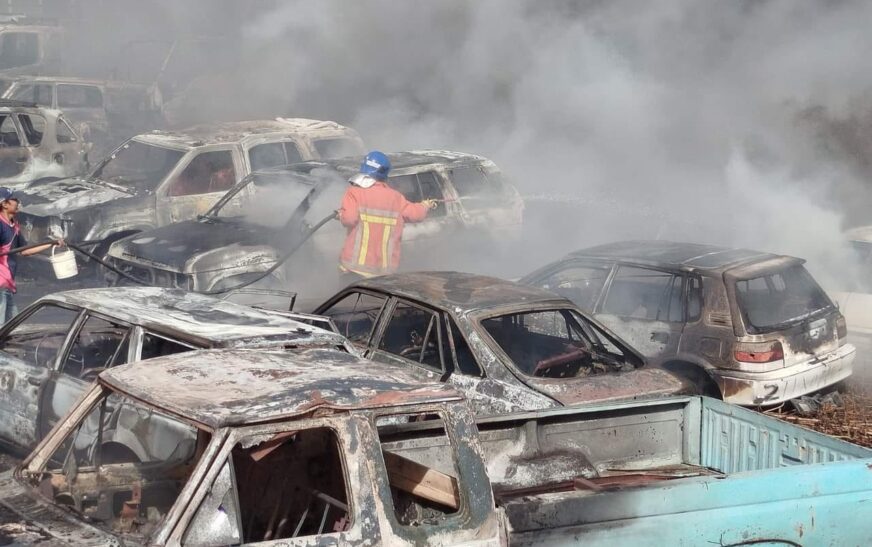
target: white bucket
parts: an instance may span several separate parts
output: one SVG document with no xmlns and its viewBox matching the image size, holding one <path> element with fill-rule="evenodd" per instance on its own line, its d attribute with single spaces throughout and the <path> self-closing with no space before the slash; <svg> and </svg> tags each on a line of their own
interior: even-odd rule
<svg viewBox="0 0 872 547">
<path fill-rule="evenodd" d="M 57 279 L 64 279 L 76 276 L 78 271 L 74 252 L 68 248 L 64 251 L 55 254 L 56 246 L 52 246 L 52 251 L 49 260 L 52 266 Z"/>
</svg>

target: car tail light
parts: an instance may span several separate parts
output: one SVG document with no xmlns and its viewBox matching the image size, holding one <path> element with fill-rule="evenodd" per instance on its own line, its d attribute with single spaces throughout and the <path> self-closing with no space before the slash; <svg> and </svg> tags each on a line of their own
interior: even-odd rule
<svg viewBox="0 0 872 547">
<path fill-rule="evenodd" d="M 736 361 L 748 363 L 768 363 L 784 359 L 784 354 L 782 344 L 777 342 L 743 343 L 737 344 L 734 354 Z"/>
<path fill-rule="evenodd" d="M 839 316 L 836 321 L 836 325 L 837 335 L 838 339 L 842 339 L 847 337 L 847 325 L 844 316 Z"/>
</svg>

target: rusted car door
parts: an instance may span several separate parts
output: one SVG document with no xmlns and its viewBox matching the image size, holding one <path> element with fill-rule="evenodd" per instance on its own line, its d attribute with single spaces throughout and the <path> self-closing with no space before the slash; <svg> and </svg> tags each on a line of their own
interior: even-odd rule
<svg viewBox="0 0 872 547">
<path fill-rule="evenodd" d="M 38 422 L 41 400 L 47 383 L 54 373 L 58 357 L 64 350 L 72 327 L 78 320 L 81 310 L 50 304 L 42 304 L 25 311 L 4 327 L 0 333 L 0 438 L 7 442 L 20 447 L 29 447 L 38 440 Z"/>
<path fill-rule="evenodd" d="M 380 543 L 381 533 L 369 466 L 363 463 L 372 460 L 373 446 L 360 441 L 359 425 L 366 421 L 338 418 L 287 421 L 283 423 L 234 430 L 205 474 L 201 485 L 185 503 L 187 508 L 173 527 L 167 544 L 196 545 L 234 545 L 267 542 L 272 545 L 308 544 L 355 545 L 370 541 Z"/>
<path fill-rule="evenodd" d="M 0 179 L 14 177 L 23 173 L 30 163 L 31 151 L 26 145 L 26 141 L 14 115 L 10 113 L 0 114 Z"/>
<path fill-rule="evenodd" d="M 614 273 L 596 310 L 596 318 L 644 355 L 653 364 L 660 364 L 662 360 L 676 354 L 686 319 L 685 276 L 666 271 L 632 265 L 619 265 Z"/>
<path fill-rule="evenodd" d="M 196 218 L 200 214 L 204 213 L 240 179 L 244 172 L 244 167 L 237 151 L 232 146 L 223 148 L 216 148 L 201 152 L 190 157 L 186 165 L 168 179 L 158 192 L 157 220 L 159 226 Z"/>
<path fill-rule="evenodd" d="M 336 332 L 346 337 L 362 355 L 369 350 L 369 342 L 382 313 L 386 306 L 388 299 L 386 295 L 357 290 L 343 293 L 331 299 L 326 303 L 318 308 L 314 313 L 329 318 L 336 327 Z"/>
</svg>

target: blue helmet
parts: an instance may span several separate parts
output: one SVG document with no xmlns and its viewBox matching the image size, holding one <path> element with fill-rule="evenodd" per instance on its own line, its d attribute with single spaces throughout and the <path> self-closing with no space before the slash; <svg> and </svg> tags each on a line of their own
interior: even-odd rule
<svg viewBox="0 0 872 547">
<path fill-rule="evenodd" d="M 379 151 L 372 151 L 366 155 L 360 169 L 360 173 L 380 181 L 386 180 L 391 168 L 391 163 L 387 155 Z"/>
</svg>

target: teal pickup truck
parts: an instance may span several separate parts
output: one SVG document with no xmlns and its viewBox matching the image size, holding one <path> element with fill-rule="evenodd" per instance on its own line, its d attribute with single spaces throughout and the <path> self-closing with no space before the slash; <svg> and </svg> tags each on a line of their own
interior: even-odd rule
<svg viewBox="0 0 872 547">
<path fill-rule="evenodd" d="M 872 451 L 709 398 L 682 397 L 574 408 L 570 407 L 476 419 L 464 398 L 445 384 L 421 382 L 402 368 L 366 361 L 345 352 L 327 348 L 296 351 L 202 350 L 109 368 L 18 469 L 0 476 L 0 504 L 57 542 L 78 545 L 414 545 L 673 545 L 867 546 L 872 538 Z M 148 442 L 156 447 L 148 461 L 122 457 L 103 446 L 122 430 L 131 443 Z"/>
</svg>

